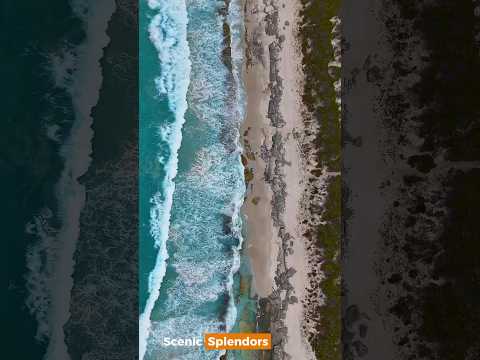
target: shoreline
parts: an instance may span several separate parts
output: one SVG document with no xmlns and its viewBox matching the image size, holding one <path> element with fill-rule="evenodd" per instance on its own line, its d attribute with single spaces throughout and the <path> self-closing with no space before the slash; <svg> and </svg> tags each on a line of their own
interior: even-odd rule
<svg viewBox="0 0 480 360">
<path fill-rule="evenodd" d="M 303 89 L 302 59 L 297 30 L 300 24 L 300 1 L 280 5 L 276 0 L 267 5 L 258 0 L 247 0 L 245 8 L 246 42 L 247 62 L 244 76 L 247 92 L 247 115 L 242 127 L 244 153 L 242 159 L 244 164 L 247 188 L 245 201 L 242 210 L 247 222 L 247 238 L 245 242 L 245 250 L 250 259 L 252 271 L 252 294 L 258 298 L 257 327 L 267 327 L 256 330 L 272 332 L 273 351 L 275 358 L 315 359 L 303 328 L 304 306 L 307 284 L 307 258 L 301 224 L 303 220 L 302 201 L 305 186 L 304 182 L 305 160 L 301 155 L 301 144 L 304 131 L 302 95 Z"/>
</svg>

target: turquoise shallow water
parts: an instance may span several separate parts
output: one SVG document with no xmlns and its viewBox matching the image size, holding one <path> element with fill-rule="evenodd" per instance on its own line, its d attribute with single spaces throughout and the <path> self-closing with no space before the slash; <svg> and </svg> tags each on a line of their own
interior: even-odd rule
<svg viewBox="0 0 480 360">
<path fill-rule="evenodd" d="M 239 127 L 243 118 L 244 100 L 240 73 L 243 51 L 241 47 L 242 25 L 241 7 L 233 1 L 227 9 L 224 2 L 211 0 L 194 0 L 186 2 L 170 0 L 161 2 L 142 2 L 140 9 L 140 169 L 141 223 L 140 256 L 140 353 L 146 359 L 172 358 L 185 359 L 215 359 L 220 354 L 190 347 L 180 348 L 164 347 L 164 337 L 176 338 L 201 337 L 204 332 L 227 331 L 233 327 L 237 314 L 234 302 L 233 283 L 240 264 L 239 249 L 242 243 L 240 209 L 244 193 L 243 167 L 240 160 Z M 224 24 L 229 24 L 232 41 L 231 57 L 223 56 L 226 44 Z"/>
</svg>

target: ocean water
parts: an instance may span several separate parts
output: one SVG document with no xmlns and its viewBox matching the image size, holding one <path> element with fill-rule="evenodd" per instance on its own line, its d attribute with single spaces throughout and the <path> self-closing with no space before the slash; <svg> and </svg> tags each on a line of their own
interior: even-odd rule
<svg viewBox="0 0 480 360">
<path fill-rule="evenodd" d="M 79 230 L 79 218 L 85 196 L 84 189 L 77 179 L 87 171 L 90 161 L 90 141 L 92 136 L 90 111 L 96 102 L 102 78 L 99 60 L 102 55 L 102 48 L 109 42 L 105 30 L 114 6 L 113 0 L 98 6 L 91 0 L 53 1 L 43 5 L 33 1 L 6 4 L 3 9 L 8 14 L 22 13 L 22 23 L 12 17 L 5 17 L 2 30 L 5 54 L 4 71 L 7 87 L 2 89 L 2 97 L 5 101 L 3 118 L 7 119 L 0 132 L 7 135 L 2 142 L 1 172 L 4 176 L 1 188 L 8 191 L 2 197 L 7 205 L 2 210 L 8 257 L 7 267 L 8 287 L 6 297 L 8 314 L 4 319 L 8 329 L 4 353 L 7 358 L 50 359 L 56 358 L 69 359 L 63 327 L 69 317 L 69 304 L 74 266 L 73 257 Z"/>
<path fill-rule="evenodd" d="M 10 16 L 2 17 L 2 76 L 4 80 L 0 91 L 3 100 L 1 134 L 1 197 L 5 204 L 0 212 L 5 242 L 7 292 L 2 298 L 6 301 L 2 318 L 5 326 L 3 354 L 4 358 L 42 359 L 51 347 L 54 336 L 52 303 L 54 294 L 51 278 L 57 246 L 56 239 L 63 224 L 62 205 L 58 199 L 59 185 L 67 161 L 62 151 L 75 125 L 75 111 L 68 88 L 69 80 L 61 74 L 58 64 L 62 63 L 65 70 L 72 70 L 72 52 L 85 41 L 84 24 L 69 2 L 55 0 L 44 5 L 34 1 L 9 2 L 2 5 L 2 11 Z M 14 14 L 22 14 L 22 22 L 15 18 Z"/>
<path fill-rule="evenodd" d="M 242 223 L 240 212 L 245 188 L 243 170 L 240 157 L 239 128 L 244 115 L 245 105 L 241 72 L 243 61 L 243 19 L 241 2 L 208 0 L 152 0 L 140 2 L 140 268 L 140 312 L 139 333 L 140 357 L 144 359 L 216 359 L 222 354 L 194 348 L 174 348 L 161 346 L 164 337 L 176 338 L 201 337 L 204 332 L 230 331 L 234 325 L 237 314 L 233 293 L 234 277 L 240 266 L 239 251 L 242 245 Z"/>
</svg>

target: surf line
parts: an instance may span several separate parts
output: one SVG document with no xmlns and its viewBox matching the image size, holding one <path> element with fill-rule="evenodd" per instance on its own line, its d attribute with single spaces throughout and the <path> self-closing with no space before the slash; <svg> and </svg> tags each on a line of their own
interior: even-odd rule
<svg viewBox="0 0 480 360">
<path fill-rule="evenodd" d="M 190 59 L 190 51 L 187 36 L 188 15 L 185 1 L 169 0 L 148 0 L 148 7 L 155 12 L 148 29 L 150 39 L 158 52 L 161 74 L 155 80 L 156 87 L 159 94 L 167 96 L 169 108 L 175 115 L 174 122 L 159 127 L 159 134 L 162 140 L 168 144 L 170 156 L 165 160 L 159 159 L 165 170 L 165 175 L 162 185 L 163 193 L 158 192 L 151 198 L 150 221 L 151 234 L 155 242 L 155 246 L 158 250 L 154 268 L 149 275 L 148 296 L 145 307 L 139 318 L 139 344 L 140 360 L 144 358 L 147 347 L 147 342 L 151 328 L 151 315 L 156 301 L 160 294 L 160 290 L 166 270 L 166 262 L 168 258 L 167 243 L 170 224 L 170 216 L 175 186 L 174 180 L 177 174 L 178 162 L 178 152 L 180 148 L 182 139 L 182 129 L 185 122 L 185 113 L 187 109 L 187 93 L 190 81 L 191 64 Z"/>
</svg>

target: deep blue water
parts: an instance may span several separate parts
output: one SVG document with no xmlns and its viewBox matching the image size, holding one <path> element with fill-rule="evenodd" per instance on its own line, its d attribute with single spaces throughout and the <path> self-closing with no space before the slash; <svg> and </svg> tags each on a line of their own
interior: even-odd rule
<svg viewBox="0 0 480 360">
<path fill-rule="evenodd" d="M 0 211 L 4 243 L 4 273 L 7 281 L 2 306 L 2 317 L 5 329 L 3 339 L 2 358 L 33 359 L 42 359 L 48 346 L 50 335 L 47 313 L 50 297 L 49 288 L 45 282 L 49 257 L 46 253 L 45 241 L 61 227 L 56 188 L 64 166 L 64 160 L 59 151 L 69 135 L 75 116 L 67 84 L 60 83 L 64 80 L 56 78 L 53 59 L 61 54 L 70 52 L 85 40 L 84 25 L 68 1 L 56 0 L 43 2 L 28 1 L 4 1 L 1 5 L 2 80 L 0 95 L 2 99 L 0 134 L 0 174 L 0 193 L 3 204 Z"/>
</svg>

